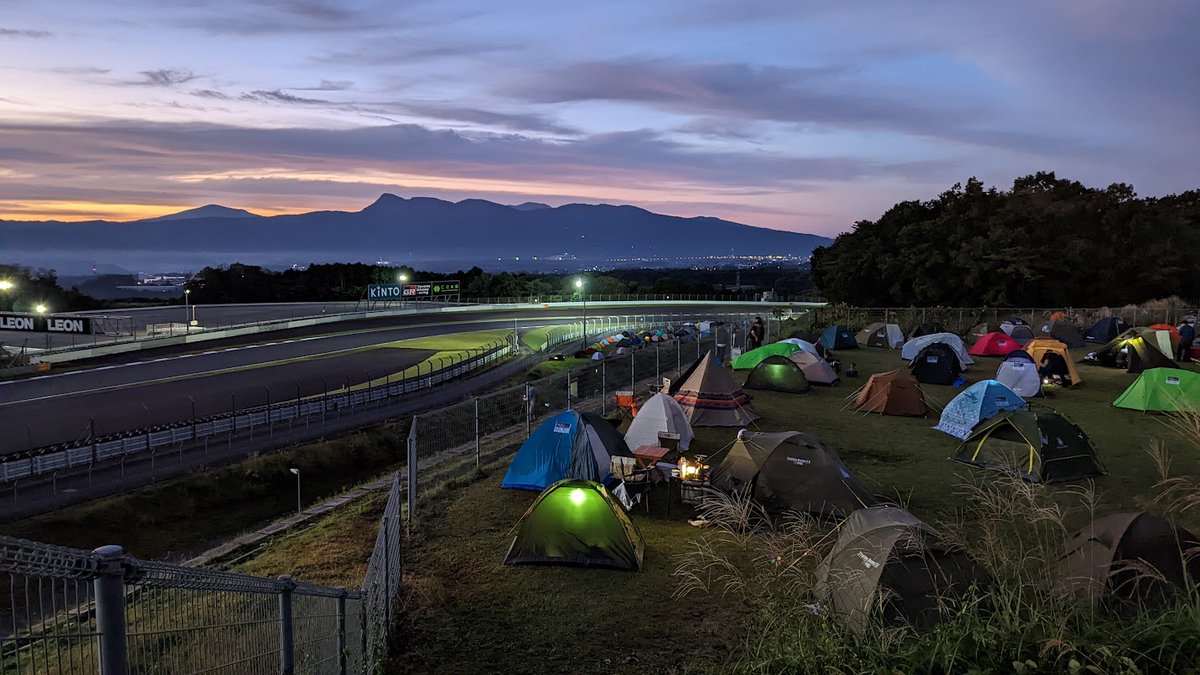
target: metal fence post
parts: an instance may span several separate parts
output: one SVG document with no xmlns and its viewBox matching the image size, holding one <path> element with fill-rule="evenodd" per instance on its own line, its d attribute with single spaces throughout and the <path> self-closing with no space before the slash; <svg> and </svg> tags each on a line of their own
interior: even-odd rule
<svg viewBox="0 0 1200 675">
<path fill-rule="evenodd" d="M 475 461 L 477 471 L 480 467 L 480 429 L 479 406 L 479 399 L 477 396 L 474 401 L 474 414 L 475 428 L 474 432 L 475 436 Z"/>
<path fill-rule="evenodd" d="M 530 435 L 530 420 L 532 413 L 533 403 L 530 399 L 530 386 L 527 384 L 524 385 L 525 394 L 524 398 L 525 418 L 525 432 L 527 439 Z"/>
<path fill-rule="evenodd" d="M 344 586 L 338 586 L 339 592 L 337 610 L 337 662 L 339 675 L 347 675 L 347 670 L 346 619 L 346 601 L 348 593 Z"/>
<path fill-rule="evenodd" d="M 408 514 L 407 522 L 410 527 L 415 514 L 415 510 L 417 487 L 417 429 L 418 417 L 414 416 L 411 423 L 407 447 L 407 492 Z"/>
<path fill-rule="evenodd" d="M 606 388 L 606 368 L 605 361 L 601 359 L 601 395 L 602 417 L 607 415 L 606 404 L 607 395 Z"/>
<path fill-rule="evenodd" d="M 569 368 L 565 370 L 566 378 L 566 409 L 571 411 L 571 403 L 570 386 L 571 382 L 570 377 L 570 370 Z"/>
<path fill-rule="evenodd" d="M 96 627 L 100 642 L 99 665 L 101 675 L 125 675 L 128 671 L 128 665 L 124 584 L 123 549 L 119 546 L 109 545 L 98 548 L 93 551 L 100 559 L 98 574 L 93 583 L 95 599 Z"/>
<path fill-rule="evenodd" d="M 655 361 L 656 381 L 661 383 L 660 364 L 660 343 L 655 343 L 655 349 L 656 363 Z"/>
<path fill-rule="evenodd" d="M 279 660 L 280 668 L 279 672 L 283 675 L 291 675 L 295 674 L 294 649 L 293 600 L 293 590 L 296 585 L 288 574 L 278 577 L 282 584 L 282 588 L 279 598 L 279 618 L 280 622 L 279 647 Z"/>
<path fill-rule="evenodd" d="M 393 599 L 391 585 L 390 537 L 389 516 L 383 516 L 381 524 L 384 538 L 383 555 L 384 593 L 385 599 L 384 603 L 385 621 L 384 628 L 385 632 L 390 631 L 391 623 L 391 607 Z M 411 520 L 411 510 L 410 512 L 410 522 Z"/>
</svg>

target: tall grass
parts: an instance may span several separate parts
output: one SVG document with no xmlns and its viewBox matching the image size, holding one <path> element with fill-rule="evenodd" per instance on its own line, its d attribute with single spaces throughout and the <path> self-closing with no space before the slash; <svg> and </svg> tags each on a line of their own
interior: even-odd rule
<svg viewBox="0 0 1200 675">
<path fill-rule="evenodd" d="M 955 488 L 962 508 L 951 517 L 933 524 L 945 544 L 963 548 L 991 579 L 959 596 L 939 598 L 943 619 L 930 631 L 885 624 L 876 616 L 855 628 L 821 604 L 816 591 L 815 567 L 835 543 L 836 530 L 799 516 L 775 522 L 754 502 L 742 496 L 714 495 L 703 508 L 710 525 L 687 552 L 676 557 L 677 594 L 734 594 L 756 610 L 756 621 L 738 664 L 740 673 L 961 673 L 982 672 L 1159 673 L 1200 672 L 1200 589 L 1192 585 L 1167 607 L 1124 606 L 1118 610 L 1069 591 L 1060 562 L 1076 529 L 1097 515 L 1100 496 L 1091 484 L 1052 491 L 1010 475 L 972 471 L 969 480 Z M 1200 507 L 1200 484 L 1192 477 L 1172 476 L 1166 450 L 1156 442 L 1151 452 L 1161 471 L 1157 499 L 1152 502 L 1166 516 Z M 1172 417 L 1171 424 L 1195 451 L 1200 449 L 1200 415 Z M 1151 577 L 1157 572 L 1134 561 L 1121 567 Z"/>
</svg>

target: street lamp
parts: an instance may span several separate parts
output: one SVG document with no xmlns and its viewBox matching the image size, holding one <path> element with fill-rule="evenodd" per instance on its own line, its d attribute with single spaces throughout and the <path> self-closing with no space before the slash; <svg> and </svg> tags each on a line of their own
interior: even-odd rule
<svg viewBox="0 0 1200 675">
<path fill-rule="evenodd" d="M 48 307 L 44 304 L 39 303 L 35 307 L 35 311 L 40 315 L 44 315 L 48 311 Z"/>
<path fill-rule="evenodd" d="M 408 277 L 406 273 L 401 272 L 398 276 L 399 283 L 403 284 L 408 281 Z M 400 305 L 403 309 L 405 299 L 404 294 L 404 290 L 402 287 L 401 292 L 401 301 Z"/>
<path fill-rule="evenodd" d="M 583 290 L 584 286 L 584 280 L 578 277 L 575 281 L 575 286 L 579 293 L 582 303 L 582 321 L 581 330 L 582 334 L 581 351 L 586 350 L 587 346 L 586 319 L 586 297 Z"/>
<path fill-rule="evenodd" d="M 3 292 L 7 297 L 14 288 L 15 288 L 15 284 L 11 280 L 5 279 L 0 279 L 0 292 Z M 6 305 L 10 304 L 6 300 Z M 10 309 L 12 307 L 7 307 Z"/>
<path fill-rule="evenodd" d="M 190 297 L 190 289 L 185 289 L 185 325 L 186 323 L 185 333 L 190 333 L 191 320 Z"/>
<path fill-rule="evenodd" d="M 297 513 L 302 513 L 301 497 L 300 470 L 297 468 L 290 468 L 289 471 L 296 476 L 296 495 Z"/>
</svg>

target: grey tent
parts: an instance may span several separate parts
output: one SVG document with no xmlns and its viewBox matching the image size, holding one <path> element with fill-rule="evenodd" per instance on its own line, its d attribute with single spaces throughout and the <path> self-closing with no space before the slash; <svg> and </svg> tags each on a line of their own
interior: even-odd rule
<svg viewBox="0 0 1200 675">
<path fill-rule="evenodd" d="M 932 628 L 944 615 L 944 598 L 962 595 L 973 583 L 984 581 L 986 577 L 963 551 L 943 544 L 936 531 L 903 509 L 885 506 L 876 506 L 855 511 L 838 527 L 838 538 L 833 548 L 817 567 L 815 591 L 823 609 L 830 611 L 854 631 L 862 632 L 871 620 L 879 620 L 886 626 L 910 625 L 919 629 Z"/>
<path fill-rule="evenodd" d="M 711 458 L 715 465 L 710 482 L 714 488 L 727 492 L 747 492 L 770 512 L 797 511 L 821 516 L 842 517 L 857 509 L 875 504 L 875 500 L 871 493 L 853 477 L 834 449 L 815 435 L 800 432 L 754 433 L 743 430 L 728 450 Z"/>
<path fill-rule="evenodd" d="M 1144 512 L 1114 514 L 1095 519 L 1072 539 L 1068 546 L 1068 552 L 1061 562 L 1062 583 L 1067 591 L 1085 595 L 1091 603 L 1162 605 L 1187 588 L 1200 582 L 1200 538 L 1160 517 Z"/>
<path fill-rule="evenodd" d="M 1057 339 L 1067 345 L 1068 348 L 1076 348 L 1085 346 L 1085 341 L 1082 334 L 1071 322 L 1062 320 L 1055 320 L 1047 323 L 1042 326 L 1041 330 L 1043 334 Z"/>
</svg>

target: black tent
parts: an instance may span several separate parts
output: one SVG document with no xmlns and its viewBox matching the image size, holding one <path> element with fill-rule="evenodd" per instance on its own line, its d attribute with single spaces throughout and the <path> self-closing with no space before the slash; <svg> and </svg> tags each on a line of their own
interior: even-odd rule
<svg viewBox="0 0 1200 675">
<path fill-rule="evenodd" d="M 1071 322 L 1060 320 L 1054 320 L 1043 326 L 1042 330 L 1043 334 L 1050 336 L 1066 344 L 1068 348 L 1076 348 L 1085 346 L 1085 340 L 1076 327 Z"/>
<path fill-rule="evenodd" d="M 915 379 L 922 383 L 932 384 L 951 385 L 958 379 L 963 370 L 957 355 L 951 347 L 942 343 L 931 343 L 923 348 L 912 361 L 909 366 Z"/>
<path fill-rule="evenodd" d="M 1084 337 L 1085 341 L 1103 344 L 1109 342 L 1130 328 L 1120 317 L 1110 316 L 1101 319 L 1091 326 L 1085 333 Z"/>
<path fill-rule="evenodd" d="M 929 323 L 923 323 L 916 326 L 909 332 L 908 339 L 910 340 L 914 338 L 932 334 L 946 332 L 940 323 L 933 322 Z"/>
</svg>

